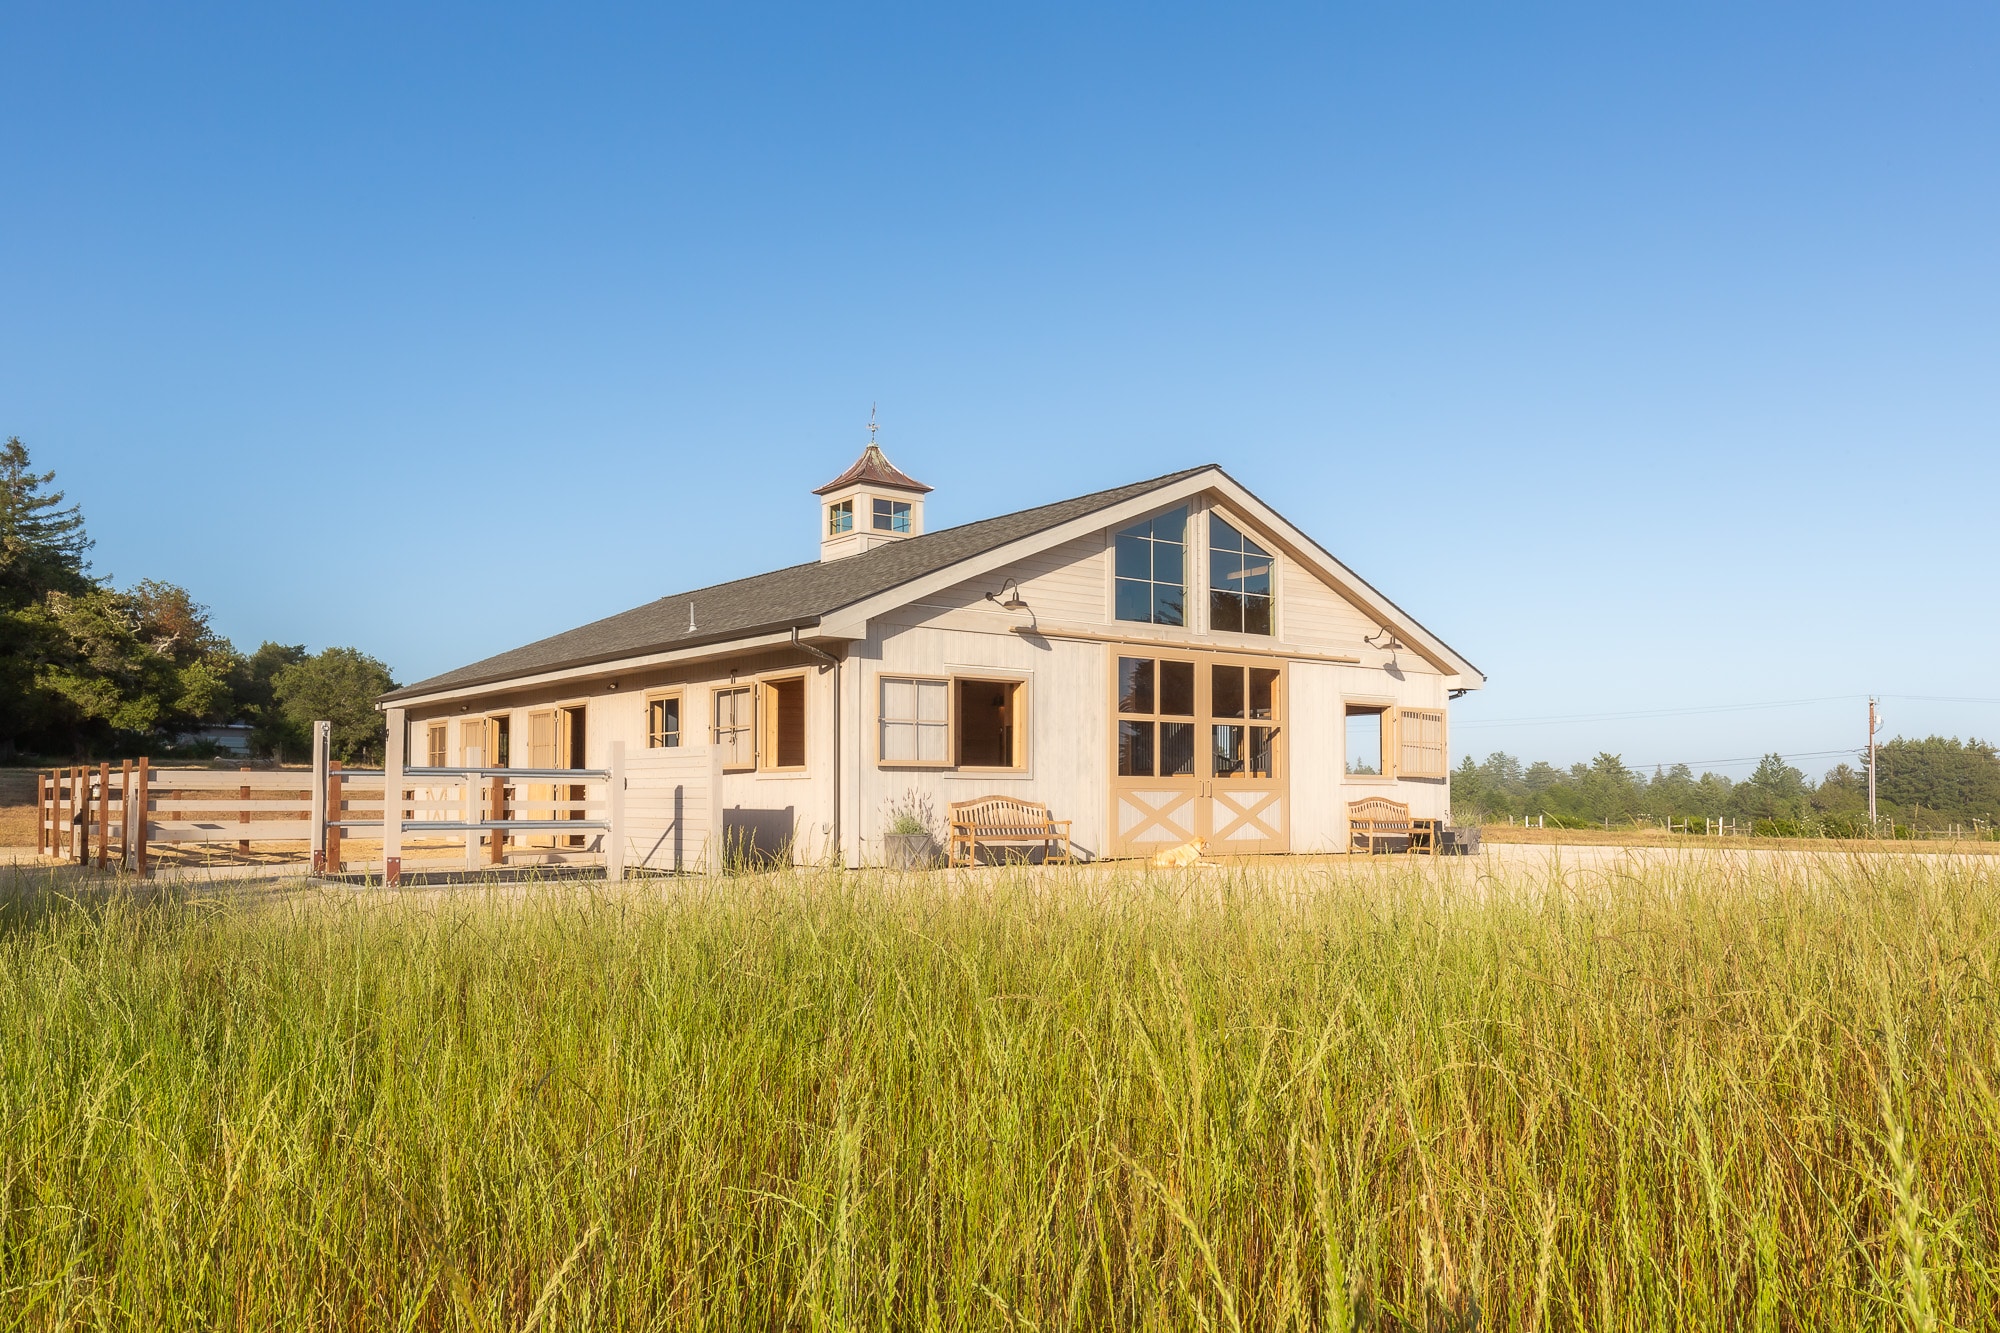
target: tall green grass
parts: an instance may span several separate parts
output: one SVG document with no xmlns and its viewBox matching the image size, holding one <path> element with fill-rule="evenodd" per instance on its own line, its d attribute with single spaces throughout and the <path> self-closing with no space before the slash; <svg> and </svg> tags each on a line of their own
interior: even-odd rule
<svg viewBox="0 0 2000 1333">
<path fill-rule="evenodd" d="M 888 877 L 812 872 L 718 881 L 201 901 L 183 896 L 67 898 L 23 884 L 0 900 L 0 1328 L 1522 1328 L 1990 1327 L 2000 1309 L 2000 884 L 1985 863 L 1882 856 L 1725 869 L 1694 858 L 1610 877 L 1471 881 L 1450 867 Z"/>
</svg>

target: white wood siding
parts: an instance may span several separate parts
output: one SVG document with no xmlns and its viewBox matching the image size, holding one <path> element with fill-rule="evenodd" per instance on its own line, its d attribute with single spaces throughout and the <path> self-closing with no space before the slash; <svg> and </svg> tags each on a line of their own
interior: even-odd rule
<svg viewBox="0 0 2000 1333">
<path fill-rule="evenodd" d="M 889 625 L 857 647 L 846 670 L 856 673 L 859 698 L 858 758 L 850 853 L 877 862 L 890 808 L 913 794 L 930 798 L 941 837 L 950 802 L 1001 793 L 1047 803 L 1056 819 L 1070 819 L 1078 856 L 1102 854 L 1108 803 L 1109 680 L 1105 645 L 954 628 Z M 984 670 L 1027 682 L 1028 767 L 1023 772 L 959 772 L 947 769 L 878 765 L 879 681 L 882 675 L 969 675 Z"/>
<path fill-rule="evenodd" d="M 699 870 L 706 867 L 713 849 L 712 812 L 709 801 L 709 755 L 706 747 L 641 750 L 634 756 L 629 749 L 626 764 L 626 866 L 664 872 Z"/>
</svg>

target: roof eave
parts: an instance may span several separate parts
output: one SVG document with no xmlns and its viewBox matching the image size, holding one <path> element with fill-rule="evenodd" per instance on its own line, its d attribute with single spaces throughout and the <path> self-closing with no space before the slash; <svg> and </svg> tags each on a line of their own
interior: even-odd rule
<svg viewBox="0 0 2000 1333">
<path fill-rule="evenodd" d="M 538 666 L 527 672 L 515 671 L 497 672 L 466 680 L 448 680 L 440 676 L 380 695 L 375 701 L 377 705 L 400 703 L 566 673 L 703 649 L 722 648 L 738 642 L 759 639 L 773 634 L 819 626 L 820 616 L 781 620 L 724 632 L 562 660 Z"/>
</svg>

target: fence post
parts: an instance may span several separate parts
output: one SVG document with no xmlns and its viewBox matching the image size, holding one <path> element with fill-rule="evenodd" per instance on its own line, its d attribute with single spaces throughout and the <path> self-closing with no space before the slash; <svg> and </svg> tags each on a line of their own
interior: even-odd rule
<svg viewBox="0 0 2000 1333">
<path fill-rule="evenodd" d="M 401 841 L 403 818 L 402 789 L 406 738 L 404 709 L 392 707 L 386 710 L 387 729 L 384 767 L 382 841 L 385 887 L 399 887 L 401 873 Z"/>
<path fill-rule="evenodd" d="M 491 779 L 489 821 L 497 823 L 506 820 L 505 778 L 495 774 Z M 488 864 L 502 867 L 505 863 L 505 850 L 506 834 L 504 830 L 497 828 L 490 831 Z"/>
<path fill-rule="evenodd" d="M 608 824 L 605 853 L 605 872 L 607 881 L 618 881 L 624 878 L 625 834 L 625 745 L 623 741 L 613 741 L 610 750 L 610 775 L 607 786 Z"/>
<path fill-rule="evenodd" d="M 148 838 L 150 829 L 149 759 L 143 756 L 138 761 L 136 779 L 136 797 L 133 816 L 136 820 L 135 835 L 132 842 L 136 873 L 143 878 L 149 873 L 148 852 Z"/>
<path fill-rule="evenodd" d="M 109 783 L 110 769 L 107 761 L 100 761 L 98 777 L 99 798 L 98 805 L 97 869 L 104 870 L 109 867 L 110 798 L 111 790 Z"/>
<path fill-rule="evenodd" d="M 239 840 L 238 845 L 239 854 L 247 857 L 251 844 L 247 837 Z M 251 821 L 251 812 L 248 808 L 239 810 L 239 819 L 246 827 Z M 239 788 L 239 799 L 247 802 L 251 797 L 251 788 L 246 785 Z M 239 772 L 250 772 L 250 765 L 239 765 Z"/>
<path fill-rule="evenodd" d="M 77 787 L 81 813 L 80 817 L 77 862 L 81 867 L 88 868 L 91 855 L 92 792 L 92 771 L 87 767 L 78 767 L 77 772 Z"/>
<path fill-rule="evenodd" d="M 45 776 L 38 770 L 36 776 L 37 840 L 37 856 L 47 855 L 47 796 Z"/>
<path fill-rule="evenodd" d="M 312 724 L 312 751 L 310 856 L 313 875 L 325 874 L 327 843 L 327 804 L 330 721 L 320 720 Z"/>
<path fill-rule="evenodd" d="M 480 832 L 475 826 L 479 821 L 479 778 L 475 772 L 467 771 L 461 774 L 463 786 L 461 822 L 466 825 L 466 871 L 473 872 L 479 868 Z"/>
<path fill-rule="evenodd" d="M 341 839 L 344 831 L 339 825 L 345 814 L 340 761 L 333 760 L 328 763 L 327 801 L 329 820 L 326 829 L 326 860 L 328 873 L 339 874 L 343 867 L 341 848 Z"/>
<path fill-rule="evenodd" d="M 118 865 L 121 871 L 129 868 L 131 836 L 132 761 L 127 759 L 122 762 L 120 796 L 120 846 L 118 856 Z"/>
</svg>

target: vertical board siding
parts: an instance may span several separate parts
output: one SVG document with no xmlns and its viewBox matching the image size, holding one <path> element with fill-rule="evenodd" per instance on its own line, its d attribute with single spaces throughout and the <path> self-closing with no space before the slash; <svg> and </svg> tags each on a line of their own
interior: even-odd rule
<svg viewBox="0 0 2000 1333">
<path fill-rule="evenodd" d="M 626 768 L 626 865 L 656 871 L 691 871 L 703 868 L 711 837 L 712 815 L 708 792 L 709 757 L 705 747 L 627 751 Z"/>
<path fill-rule="evenodd" d="M 1308 854 L 1340 850 L 1345 845 L 1346 827 L 1343 800 L 1356 799 L 1343 793 L 1343 710 L 1338 666 L 1315 662 L 1293 662 L 1289 673 L 1290 747 L 1292 850 Z"/>
<path fill-rule="evenodd" d="M 1047 803 L 1055 818 L 1073 820 L 1073 838 L 1078 857 L 1103 856 L 1109 790 L 1105 738 L 1108 733 L 1109 683 L 1104 645 L 929 626 L 887 627 L 858 647 L 848 667 L 861 675 L 856 829 L 850 843 L 863 861 L 880 860 L 881 837 L 894 807 L 910 800 L 929 800 L 941 843 L 949 803 L 998 794 Z M 881 766 L 877 763 L 880 676 L 974 674 L 984 669 L 1027 681 L 1028 765 L 1022 772 L 960 772 L 950 769 Z"/>
</svg>

